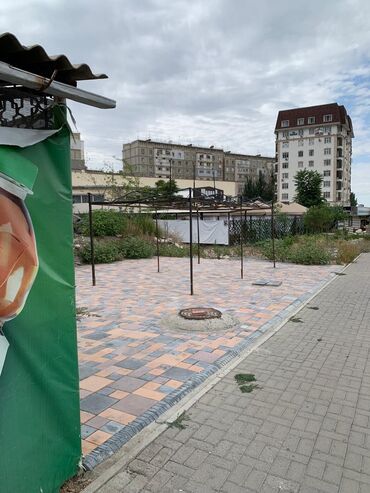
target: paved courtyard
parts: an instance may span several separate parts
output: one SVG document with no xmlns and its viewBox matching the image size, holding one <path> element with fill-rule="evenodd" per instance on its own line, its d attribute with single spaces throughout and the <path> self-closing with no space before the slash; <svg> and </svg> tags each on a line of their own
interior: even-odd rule
<svg viewBox="0 0 370 493">
<path fill-rule="evenodd" d="M 91 287 L 90 267 L 77 267 L 77 306 L 87 308 L 87 316 L 82 316 L 79 325 L 79 348 L 83 449 L 86 466 L 92 467 L 110 455 L 142 428 L 151 422 L 193 388 L 244 349 L 256 337 L 278 322 L 317 290 L 340 269 L 335 266 L 302 266 L 287 264 L 278 264 L 275 270 L 269 261 L 245 260 L 244 279 L 240 280 L 240 263 L 235 260 L 202 260 L 200 265 L 194 264 L 195 277 L 194 296 L 189 295 L 189 259 L 162 258 L 160 274 L 156 273 L 156 259 L 121 262 L 97 267 L 97 287 Z M 192 306 L 211 306 L 236 317 L 241 322 L 231 330 L 210 333 L 175 331 L 163 328 L 161 321 L 164 316 L 176 314 L 179 309 Z M 253 286 L 252 282 L 262 279 L 281 281 L 281 286 Z"/>
<path fill-rule="evenodd" d="M 271 338 L 250 354 L 233 370 L 224 377 L 189 409 L 184 429 L 169 427 L 135 457 L 121 458 L 122 464 L 116 463 L 86 489 L 86 493 L 175 493 L 370 493 L 370 276 L 370 254 L 362 254 L 360 258 L 315 297 Z M 234 378 L 237 373 L 254 374 L 258 385 L 251 393 L 242 393 Z"/>
</svg>

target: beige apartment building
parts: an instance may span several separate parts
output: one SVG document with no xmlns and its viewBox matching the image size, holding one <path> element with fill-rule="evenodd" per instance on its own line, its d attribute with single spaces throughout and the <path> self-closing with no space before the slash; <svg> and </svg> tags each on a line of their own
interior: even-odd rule
<svg viewBox="0 0 370 493">
<path fill-rule="evenodd" d="M 345 206 L 350 206 L 352 140 L 354 136 L 351 119 L 347 113 L 345 107 L 334 103 L 323 105 L 279 111 L 275 129 L 276 141 L 276 152 L 277 200 L 284 202 L 294 202 L 295 188 L 294 177 L 299 170 L 306 169 L 318 171 L 322 176 L 322 195 L 329 203 Z"/>
<path fill-rule="evenodd" d="M 249 177 L 257 179 L 260 173 L 270 178 L 273 168 L 274 158 L 258 155 L 254 156 L 235 153 L 211 146 L 207 147 L 198 147 L 191 144 L 185 145 L 147 140 L 137 140 L 123 145 L 123 165 L 129 167 L 135 177 L 153 177 L 158 179 L 193 180 L 199 180 L 231 182 L 239 183 L 237 193 L 243 188 L 245 180 Z"/>
</svg>

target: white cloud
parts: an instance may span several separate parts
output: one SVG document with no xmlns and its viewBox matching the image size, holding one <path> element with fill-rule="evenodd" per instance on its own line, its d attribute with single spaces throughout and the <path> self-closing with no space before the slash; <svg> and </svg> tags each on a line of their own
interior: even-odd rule
<svg viewBox="0 0 370 493">
<path fill-rule="evenodd" d="M 87 61 L 95 71 L 108 73 L 110 80 L 81 83 L 81 87 L 104 94 L 117 99 L 117 110 L 102 111 L 75 104 L 71 106 L 86 143 L 91 165 L 99 167 L 121 154 L 122 143 L 139 137 L 148 137 L 218 146 L 241 152 L 274 155 L 274 127 L 278 110 L 296 106 L 304 106 L 336 101 L 346 106 L 353 120 L 356 138 L 353 145 L 354 161 L 353 188 L 363 201 L 368 200 L 362 174 L 370 174 L 369 130 L 370 30 L 370 3 L 359 0 L 314 0 L 310 2 L 233 0 L 135 0 L 101 2 L 97 0 L 76 0 L 72 2 L 23 0 L 20 8 L 12 1 L 3 0 L 0 29 L 13 31 L 25 45 L 38 42 L 44 45 L 50 53 L 65 53 L 75 62 Z"/>
</svg>

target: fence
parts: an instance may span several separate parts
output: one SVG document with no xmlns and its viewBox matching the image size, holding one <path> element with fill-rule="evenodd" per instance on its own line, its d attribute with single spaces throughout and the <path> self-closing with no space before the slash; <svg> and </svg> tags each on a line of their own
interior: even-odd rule
<svg viewBox="0 0 370 493">
<path fill-rule="evenodd" d="M 242 235 L 243 243 L 254 243 L 256 242 L 270 239 L 272 234 L 271 216 L 263 216 L 259 217 L 253 216 L 245 216 L 244 218 L 230 219 L 229 224 L 229 245 L 240 244 L 240 238 Z M 304 234 L 304 222 L 302 216 L 287 216 L 281 217 L 277 214 L 274 219 L 274 238 L 281 238 L 288 236 L 300 234 Z"/>
</svg>

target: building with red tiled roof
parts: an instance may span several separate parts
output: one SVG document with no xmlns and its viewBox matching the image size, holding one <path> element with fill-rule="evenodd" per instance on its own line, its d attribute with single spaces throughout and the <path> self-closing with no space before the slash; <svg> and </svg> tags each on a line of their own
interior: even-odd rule
<svg viewBox="0 0 370 493">
<path fill-rule="evenodd" d="M 329 203 L 348 206 L 350 202 L 352 140 L 354 136 L 352 122 L 344 106 L 333 103 L 321 105 L 279 111 L 275 128 L 276 142 L 276 167 L 278 200 L 285 202 L 294 202 L 295 192 L 294 177 L 299 170 L 304 169 L 317 170 L 323 176 L 322 189 L 323 196 Z"/>
</svg>

